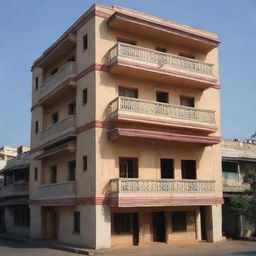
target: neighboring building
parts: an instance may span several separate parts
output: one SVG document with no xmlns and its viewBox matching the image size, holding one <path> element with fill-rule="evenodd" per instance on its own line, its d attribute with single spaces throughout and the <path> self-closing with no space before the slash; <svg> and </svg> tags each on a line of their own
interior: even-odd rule
<svg viewBox="0 0 256 256">
<path fill-rule="evenodd" d="M 252 139 L 246 142 L 241 142 L 237 140 L 222 140 L 222 165 L 223 185 L 223 189 L 224 201 L 222 215 L 223 213 L 223 232 L 225 236 L 230 237 L 248 237 L 254 234 L 256 230 L 255 223 L 250 222 L 246 217 L 240 216 L 235 215 L 232 211 L 230 207 L 230 196 L 240 194 L 246 190 L 250 189 L 250 184 L 246 180 L 246 175 L 249 171 L 256 170 L 256 145 Z"/>
<path fill-rule="evenodd" d="M 29 187 L 28 183 L 29 179 L 29 173 L 30 155 L 27 151 L 29 147 L 18 147 L 18 156 L 12 159 L 8 160 L 6 166 L 0 171 L 0 175 L 4 178 L 4 183 L 0 189 L 0 232 L 6 232 L 11 234 L 15 234 L 25 236 L 29 236 L 29 226 L 30 218 L 28 200 L 29 202 Z M 26 151 L 23 154 L 22 149 Z"/>
<path fill-rule="evenodd" d="M 0 170 L 5 167 L 6 164 L 8 160 L 10 160 L 12 158 L 17 156 L 17 148 L 12 146 L 3 146 L 1 147 L 0 148 Z"/>
<path fill-rule="evenodd" d="M 218 39 L 217 35 L 138 12 L 115 6 L 111 8 L 95 4 L 84 14 L 51 46 L 33 63 L 31 146 L 30 187 L 31 237 L 51 239 L 94 248 L 152 244 L 161 242 L 170 243 L 174 241 L 217 241 L 222 239 L 221 220 L 222 188 L 220 134 L 220 92 L 218 68 Z"/>
</svg>

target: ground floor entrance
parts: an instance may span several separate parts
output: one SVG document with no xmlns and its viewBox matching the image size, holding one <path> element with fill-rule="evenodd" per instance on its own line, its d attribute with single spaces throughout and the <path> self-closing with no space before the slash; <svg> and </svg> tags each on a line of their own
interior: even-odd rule
<svg viewBox="0 0 256 256">
<path fill-rule="evenodd" d="M 113 208 L 111 212 L 111 247 L 121 247 L 139 245 L 151 245 L 155 243 L 171 243 L 175 241 L 194 241 L 194 242 L 202 240 L 201 231 L 202 231 L 201 220 L 200 207 L 168 207 L 162 208 L 133 208 L 127 209 Z"/>
<path fill-rule="evenodd" d="M 152 222 L 153 232 L 152 230 L 153 236 L 153 241 L 158 242 L 166 242 L 166 228 L 165 217 L 165 213 L 163 212 L 153 212 L 152 215 Z"/>
</svg>

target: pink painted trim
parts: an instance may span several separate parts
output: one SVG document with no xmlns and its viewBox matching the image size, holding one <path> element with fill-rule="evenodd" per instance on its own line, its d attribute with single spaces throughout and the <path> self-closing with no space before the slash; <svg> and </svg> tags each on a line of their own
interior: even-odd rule
<svg viewBox="0 0 256 256">
<path fill-rule="evenodd" d="M 192 32 L 184 28 L 176 27 L 175 26 L 171 24 L 167 24 L 155 21 L 142 17 L 137 17 L 124 13 L 122 13 L 126 11 L 125 9 L 120 7 L 114 7 L 117 9 L 121 10 L 116 12 L 108 19 L 111 20 L 107 23 L 109 23 L 113 22 L 116 18 L 128 19 L 137 23 L 143 23 L 149 26 L 159 29 L 164 29 L 171 32 L 179 33 L 180 35 L 187 36 L 195 40 L 199 40 L 217 47 L 220 42 L 216 39 L 210 36 L 203 35 L 195 32 Z"/>
<path fill-rule="evenodd" d="M 58 206 L 79 205 L 107 205 L 119 207 L 133 207 L 137 206 L 141 207 L 150 206 L 181 206 L 212 205 L 216 205 L 223 204 L 223 198 L 215 197 L 193 197 L 189 198 L 185 197 L 171 197 L 166 198 L 152 197 L 135 197 L 137 198 L 131 197 L 92 197 L 70 198 L 59 199 L 37 200 L 30 200 L 29 203 L 30 205 L 53 206 Z"/>
<path fill-rule="evenodd" d="M 117 120 L 130 120 L 138 122 L 148 123 L 153 124 L 170 126 L 186 128 L 193 128 L 197 129 L 210 131 L 213 132 L 217 131 L 217 127 L 213 125 L 197 124 L 191 123 L 188 121 L 184 120 L 184 122 L 176 121 L 165 121 L 161 119 L 154 118 L 148 117 L 140 117 L 123 114 L 119 114 L 116 116 Z"/>
<path fill-rule="evenodd" d="M 220 143 L 221 139 L 220 137 L 214 136 L 200 136 L 192 135 L 162 132 L 137 129 L 117 128 L 115 128 L 108 133 L 108 136 L 110 140 L 114 140 L 122 136 L 132 137 L 147 138 L 164 140 L 171 141 L 186 142 L 208 144 L 206 145 L 216 144 Z"/>
</svg>

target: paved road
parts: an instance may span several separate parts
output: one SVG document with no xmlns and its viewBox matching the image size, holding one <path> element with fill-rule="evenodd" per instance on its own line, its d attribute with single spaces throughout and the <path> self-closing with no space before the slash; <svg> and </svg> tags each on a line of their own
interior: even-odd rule
<svg viewBox="0 0 256 256">
<path fill-rule="evenodd" d="M 15 242 L 0 239 L 0 256 L 74 256 L 79 254 L 75 254 L 46 248 L 41 248 L 37 246 L 29 245 L 25 243 Z"/>
<path fill-rule="evenodd" d="M 256 256 L 256 242 L 238 241 L 225 241 L 223 242 L 219 242 L 214 244 L 212 243 L 197 243 L 188 245 L 171 245 L 148 247 L 133 248 L 110 250 L 106 251 L 106 250 L 96 253 L 108 256 Z"/>
<path fill-rule="evenodd" d="M 107 250 L 97 251 L 96 255 L 117 256 L 182 256 L 227 256 L 256 256 L 256 242 L 232 241 L 227 241 L 213 244 L 209 243 L 200 243 L 189 245 L 176 245 L 162 246 L 131 248 L 123 249 Z M 79 254 L 75 254 L 52 249 L 42 248 L 36 246 L 32 246 L 24 243 L 14 242 L 3 240 L 0 239 L 0 256 L 74 256 Z"/>
</svg>

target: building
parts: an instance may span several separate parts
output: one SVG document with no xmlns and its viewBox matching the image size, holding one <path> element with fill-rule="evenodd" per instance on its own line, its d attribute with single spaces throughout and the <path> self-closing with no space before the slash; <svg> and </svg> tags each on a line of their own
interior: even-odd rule
<svg viewBox="0 0 256 256">
<path fill-rule="evenodd" d="M 246 176 L 249 171 L 256 170 L 256 145 L 253 140 L 249 140 L 245 142 L 241 142 L 237 140 L 222 140 L 222 164 L 223 186 L 223 194 L 224 198 L 223 211 L 223 231 L 226 237 L 232 237 L 242 237 L 240 238 L 248 237 L 254 234 L 256 231 L 255 223 L 250 222 L 246 217 L 242 216 L 238 216 L 233 213 L 230 207 L 230 197 L 234 195 L 242 194 L 246 190 L 250 190 L 250 185 L 247 181 Z"/>
<path fill-rule="evenodd" d="M 217 241 L 222 239 L 221 220 L 222 188 L 220 134 L 220 89 L 218 71 L 218 37 L 214 34 L 135 11 L 116 6 L 112 7 L 93 5 L 51 46 L 32 64 L 32 108 L 30 185 L 31 237 L 50 239 L 95 248 L 102 248 L 163 243 L 171 243 L 175 241 Z"/>
<path fill-rule="evenodd" d="M 4 168 L 7 162 L 7 160 L 11 159 L 12 158 L 17 156 L 17 148 L 12 146 L 3 146 L 1 147 L 0 148 L 0 169 Z"/>
<path fill-rule="evenodd" d="M 8 160 L 6 166 L 0 170 L 0 174 L 3 178 L 4 182 L 0 188 L 0 232 L 4 232 L 12 234 L 25 236 L 29 236 L 29 224 L 30 220 L 29 207 L 29 187 L 28 183 L 29 179 L 29 173 L 30 155 L 28 149 L 30 148 L 21 146 L 16 151 L 16 157 Z"/>
</svg>

